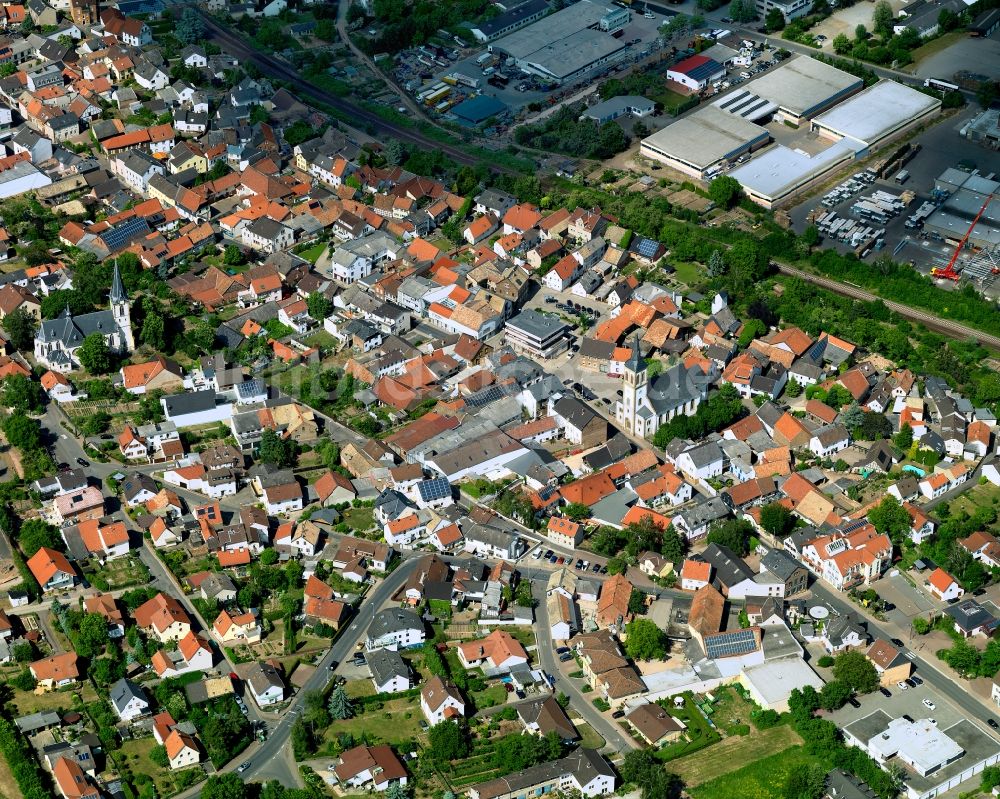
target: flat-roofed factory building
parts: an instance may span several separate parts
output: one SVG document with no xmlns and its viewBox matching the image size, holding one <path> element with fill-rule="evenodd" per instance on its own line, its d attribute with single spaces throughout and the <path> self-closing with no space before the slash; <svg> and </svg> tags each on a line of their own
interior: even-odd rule
<svg viewBox="0 0 1000 799">
<path fill-rule="evenodd" d="M 661 162 L 683 173 L 699 179 L 710 177 L 719 171 L 719 165 L 765 145 L 771 139 L 768 131 L 759 125 L 728 113 L 712 104 L 682 118 L 641 141 L 640 148 L 641 155 Z"/>
</svg>

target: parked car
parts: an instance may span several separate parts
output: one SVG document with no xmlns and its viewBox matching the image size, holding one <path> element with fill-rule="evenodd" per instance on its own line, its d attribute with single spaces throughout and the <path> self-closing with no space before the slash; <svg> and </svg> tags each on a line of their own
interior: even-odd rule
<svg viewBox="0 0 1000 799">
<path fill-rule="evenodd" d="M 551 558 L 553 554 L 553 550 L 549 549 L 545 551 L 544 555 L 545 559 L 549 559 Z"/>
<path fill-rule="evenodd" d="M 847 702 L 854 708 L 860 708 L 860 704 L 857 699 L 852 696 L 848 698 Z"/>
<path fill-rule="evenodd" d="M 76 463 L 82 467 L 86 468 L 91 466 L 89 461 L 81 457 L 76 458 Z"/>
<path fill-rule="evenodd" d="M 891 642 L 894 646 L 901 648 L 905 646 L 904 642 L 901 640 L 897 638 L 893 638 L 892 637 Z"/>
<path fill-rule="evenodd" d="M 879 690 L 882 695 L 886 697 L 891 697 L 892 695 L 890 691 L 886 688 L 884 687 L 880 687 Z"/>
<path fill-rule="evenodd" d="M 936 704 L 931 700 L 926 698 L 921 701 L 923 705 L 930 710 L 936 710 Z"/>
<path fill-rule="evenodd" d="M 1000 724 L 992 718 L 987 719 L 987 723 L 992 729 L 996 730 L 1000 730 Z"/>
<path fill-rule="evenodd" d="M 626 713 L 622 710 L 617 710 L 612 713 L 612 718 L 615 719 L 619 719 L 624 717 Z"/>
<path fill-rule="evenodd" d="M 910 679 L 911 683 L 917 686 L 922 685 L 924 681 L 919 676 L 913 675 Z"/>
<path fill-rule="evenodd" d="M 561 662 L 565 662 L 571 659 L 572 658 L 572 654 L 568 652 L 559 656 L 559 661 Z"/>
<path fill-rule="evenodd" d="M 600 564 L 596 563 L 594 563 L 591 568 L 591 571 L 595 573 L 599 573 L 601 568 Z"/>
<path fill-rule="evenodd" d="M 896 685 L 901 691 L 906 691 L 909 687 L 905 681 L 898 681 Z"/>
<path fill-rule="evenodd" d="M 570 651 L 569 647 L 563 646 L 562 647 L 558 647 L 555 651 L 557 655 L 560 655 Z"/>
<path fill-rule="evenodd" d="M 237 769 L 237 773 L 243 773 L 251 767 L 252 763 L 249 760 L 242 763 Z"/>
</svg>

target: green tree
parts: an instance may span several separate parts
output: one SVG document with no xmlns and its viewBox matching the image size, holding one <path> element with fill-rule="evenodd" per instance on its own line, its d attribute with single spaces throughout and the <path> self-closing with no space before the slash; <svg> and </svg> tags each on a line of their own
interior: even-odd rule
<svg viewBox="0 0 1000 799">
<path fill-rule="evenodd" d="M 627 623 L 625 631 L 626 635 L 625 648 L 628 655 L 634 660 L 661 660 L 665 658 L 668 650 L 668 644 L 665 633 L 651 620 L 644 618 L 637 618 Z"/>
<path fill-rule="evenodd" d="M 521 607 L 534 607 L 535 601 L 532 592 L 532 588 L 530 580 L 526 579 L 522 579 L 519 583 L 515 591 L 514 600 L 515 604 Z"/>
<path fill-rule="evenodd" d="M 172 33 L 183 45 L 191 45 L 195 44 L 204 38 L 205 34 L 204 24 L 199 14 L 193 8 L 185 8 L 180 18 L 174 26 Z"/>
<path fill-rule="evenodd" d="M 309 315 L 314 319 L 318 321 L 323 321 L 330 315 L 333 309 L 333 304 L 325 295 L 320 292 L 311 292 L 307 299 L 307 306 Z"/>
<path fill-rule="evenodd" d="M 780 540 L 791 531 L 795 524 L 795 519 L 787 508 L 777 503 L 770 503 L 762 507 L 760 517 L 760 523 L 762 528 L 776 539 Z"/>
<path fill-rule="evenodd" d="M 408 799 L 409 795 L 409 791 L 407 787 L 398 782 L 394 782 L 389 785 L 384 794 L 386 799 Z"/>
<path fill-rule="evenodd" d="M 851 41 L 846 34 L 841 33 L 834 37 L 833 44 L 834 51 L 839 55 L 845 55 L 850 52 L 853 45 Z"/>
<path fill-rule="evenodd" d="M 37 518 L 27 520 L 22 524 L 18 533 L 18 545 L 28 559 L 44 547 L 59 550 L 64 548 L 62 539 L 57 528 L 41 519 Z"/>
<path fill-rule="evenodd" d="M 353 709 L 350 700 L 342 686 L 338 686 L 331 692 L 328 704 L 328 710 L 332 718 L 339 720 L 347 719 L 353 717 Z"/>
<path fill-rule="evenodd" d="M 20 307 L 5 316 L 2 323 L 12 346 L 19 351 L 27 350 L 32 348 L 35 334 L 38 325 L 34 316 Z"/>
<path fill-rule="evenodd" d="M 909 533 L 912 526 L 912 520 L 908 512 L 893 495 L 886 495 L 876 507 L 871 509 L 867 515 L 868 521 L 875 527 L 878 532 L 889 536 L 893 543 L 898 546 Z"/>
<path fill-rule="evenodd" d="M 873 11 L 872 26 L 875 33 L 884 39 L 889 39 L 892 34 L 894 16 L 892 8 L 888 0 L 878 0 Z"/>
<path fill-rule="evenodd" d="M 757 16 L 755 4 L 750 0 L 731 0 L 729 8 L 729 15 L 735 22 L 744 23 L 754 20 Z"/>
<path fill-rule="evenodd" d="M 904 422 L 901 426 L 898 433 L 897 432 L 893 438 L 894 445 L 905 452 L 909 450 L 912 445 L 914 439 L 913 435 L 913 431 L 909 423 Z"/>
<path fill-rule="evenodd" d="M 258 458 L 260 462 L 272 464 L 281 467 L 289 467 L 295 464 L 297 453 L 295 443 L 292 439 L 284 440 L 273 430 L 268 429 L 263 432 L 259 446 Z"/>
<path fill-rule="evenodd" d="M 574 521 L 578 522 L 590 517 L 591 513 L 590 507 L 584 503 L 574 502 L 569 504 L 563 509 L 565 516 Z"/>
<path fill-rule="evenodd" d="M 785 26 L 785 19 L 783 14 L 778 8 L 773 8 L 765 15 L 765 28 L 768 33 L 782 30 Z"/>
<path fill-rule="evenodd" d="M 44 406 L 44 397 L 40 383 L 20 374 L 11 374 L 2 381 L 2 401 L 4 406 L 22 411 L 33 413 L 41 411 Z"/>
<path fill-rule="evenodd" d="M 240 776 L 235 773 L 210 775 L 202 787 L 201 794 L 201 799 L 247 799 L 248 795 L 247 787 Z"/>
<path fill-rule="evenodd" d="M 879 684 L 879 676 L 873 664 L 859 651 L 849 651 L 838 654 L 833 667 L 835 680 L 845 684 L 851 692 L 866 694 L 876 690 Z"/>
<path fill-rule="evenodd" d="M 824 685 L 820 692 L 820 700 L 821 706 L 824 710 L 831 711 L 838 709 L 844 705 L 850 697 L 852 693 L 851 688 L 845 683 L 838 680 L 832 680 Z"/>
<path fill-rule="evenodd" d="M 375 436 L 380 431 L 381 427 L 378 421 L 368 414 L 357 416 L 351 423 L 356 431 L 370 438 Z"/>
<path fill-rule="evenodd" d="M 77 642 L 80 647 L 86 650 L 89 654 L 77 651 L 82 655 L 91 656 L 103 650 L 109 642 L 108 623 L 104 617 L 96 613 L 86 613 L 81 620 L 77 633 Z"/>
<path fill-rule="evenodd" d="M 864 420 L 864 412 L 854 400 L 843 414 L 842 420 L 844 425 L 852 432 L 859 429 Z"/>
<path fill-rule="evenodd" d="M 662 540 L 660 550 L 661 555 L 671 563 L 677 565 L 681 563 L 687 550 L 687 541 L 685 537 L 675 529 L 673 525 L 669 525 L 663 532 Z"/>
<path fill-rule="evenodd" d="M 21 450 L 22 454 L 40 447 L 42 439 L 40 422 L 25 415 L 23 411 L 17 410 L 3 421 L 2 428 L 9 444 Z"/>
<path fill-rule="evenodd" d="M 147 311 L 144 317 L 140 335 L 141 342 L 157 351 L 161 351 L 166 348 L 165 327 L 165 322 L 158 308 Z"/>
<path fill-rule="evenodd" d="M 112 357 L 103 334 L 99 332 L 94 332 L 85 337 L 77 352 L 77 356 L 82 366 L 90 373 L 98 375 L 110 372 L 112 368 Z"/>
<path fill-rule="evenodd" d="M 742 193 L 742 188 L 739 182 L 734 178 L 727 175 L 723 175 L 712 180 L 708 188 L 708 193 L 711 200 L 719 207 L 725 209 L 731 208 L 739 199 Z M 743 2 L 743 0 L 734 0 L 734 2 Z"/>
<path fill-rule="evenodd" d="M 651 749 L 630 750 L 623 759 L 620 770 L 623 780 L 628 784 L 638 786 L 641 790 L 642 799 L 671 799 L 679 794 L 681 785 L 678 777 L 667 771 Z"/>
<path fill-rule="evenodd" d="M 818 764 L 813 764 L 806 767 L 794 769 L 790 771 L 782 790 L 782 799 L 820 799 L 826 793 L 826 768 Z"/>
<path fill-rule="evenodd" d="M 982 108 L 986 109 L 990 108 L 997 97 L 997 88 L 995 82 L 991 81 L 982 81 L 976 92 L 976 98 Z"/>
<path fill-rule="evenodd" d="M 709 532 L 707 539 L 708 543 L 714 543 L 718 545 L 725 546 L 732 550 L 738 557 L 745 557 L 749 552 L 749 539 L 753 532 L 752 524 L 743 519 L 731 519 L 721 523 Z"/>
<path fill-rule="evenodd" d="M 712 251 L 707 263 L 708 272 L 710 277 L 719 277 L 726 273 L 727 267 L 727 263 L 720 250 L 717 249 Z"/>
<path fill-rule="evenodd" d="M 865 42 L 869 37 L 869 32 L 864 24 L 858 24 L 855 29 L 855 40 L 860 43 L 861 42 Z"/>
<path fill-rule="evenodd" d="M 451 720 L 445 720 L 431 727 L 428 733 L 429 753 L 434 760 L 439 763 L 444 763 L 467 756 L 469 752 L 469 743 L 467 734 L 463 727 Z"/>
<path fill-rule="evenodd" d="M 242 249 L 237 244 L 229 244 L 224 248 L 223 257 L 223 264 L 230 266 L 240 266 L 246 263 L 246 257 Z"/>
<path fill-rule="evenodd" d="M 164 745 L 155 745 L 150 751 L 148 756 L 151 762 L 160 767 L 165 769 L 169 767 L 169 760 Z"/>
</svg>

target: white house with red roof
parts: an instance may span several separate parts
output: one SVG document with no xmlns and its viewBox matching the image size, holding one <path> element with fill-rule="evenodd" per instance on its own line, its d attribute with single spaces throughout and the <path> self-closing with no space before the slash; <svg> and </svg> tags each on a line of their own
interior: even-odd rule
<svg viewBox="0 0 1000 799">
<path fill-rule="evenodd" d="M 925 583 L 925 589 L 935 598 L 941 601 L 949 601 L 961 598 L 964 594 L 964 590 L 958 582 L 949 574 L 940 567 L 930 574 Z"/>
</svg>

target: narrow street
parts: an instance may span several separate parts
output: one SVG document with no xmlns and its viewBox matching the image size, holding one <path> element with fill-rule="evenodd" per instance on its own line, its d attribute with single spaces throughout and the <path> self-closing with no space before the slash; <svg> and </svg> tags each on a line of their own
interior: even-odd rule
<svg viewBox="0 0 1000 799">
<path fill-rule="evenodd" d="M 632 739 L 624 734 L 615 723 L 602 713 L 592 704 L 593 694 L 583 694 L 568 676 L 568 670 L 561 669 L 554 652 L 553 642 L 548 638 L 549 622 L 546 604 L 546 584 L 536 580 L 533 584 L 533 594 L 537 601 L 535 622 L 539 665 L 556 679 L 554 689 L 556 693 L 565 693 L 570 699 L 570 706 L 606 741 L 606 745 L 616 752 L 622 753 L 638 746 Z M 575 669 L 577 663 L 572 660 L 567 662 Z"/>
</svg>

